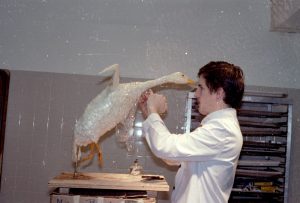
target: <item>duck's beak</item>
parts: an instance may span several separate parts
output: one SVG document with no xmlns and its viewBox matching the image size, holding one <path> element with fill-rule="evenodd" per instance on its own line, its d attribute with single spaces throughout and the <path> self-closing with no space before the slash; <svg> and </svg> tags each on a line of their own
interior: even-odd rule
<svg viewBox="0 0 300 203">
<path fill-rule="evenodd" d="M 188 84 L 191 85 L 195 85 L 197 83 L 193 80 L 191 79 L 188 79 Z"/>
<path fill-rule="evenodd" d="M 195 81 L 191 79 L 188 79 L 188 84 L 195 84 Z"/>
<path fill-rule="evenodd" d="M 190 79 L 189 78 L 187 83 L 190 87 L 195 88 L 196 88 L 196 82 L 194 80 Z"/>
</svg>

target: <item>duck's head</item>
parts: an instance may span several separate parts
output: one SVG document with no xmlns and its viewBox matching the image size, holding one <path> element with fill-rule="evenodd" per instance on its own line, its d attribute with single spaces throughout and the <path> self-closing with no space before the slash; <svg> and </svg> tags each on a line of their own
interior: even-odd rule
<svg viewBox="0 0 300 203">
<path fill-rule="evenodd" d="M 191 79 L 186 75 L 181 72 L 176 72 L 171 74 L 167 76 L 166 77 L 166 81 L 172 83 L 181 84 L 185 84 L 194 85 L 195 83 L 195 81 Z"/>
</svg>

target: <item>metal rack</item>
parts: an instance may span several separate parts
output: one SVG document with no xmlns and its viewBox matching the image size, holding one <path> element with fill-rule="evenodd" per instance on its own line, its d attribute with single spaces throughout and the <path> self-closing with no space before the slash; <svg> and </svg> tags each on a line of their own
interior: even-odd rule
<svg viewBox="0 0 300 203">
<path fill-rule="evenodd" d="M 245 92 L 241 108 L 237 111 L 244 141 L 237 169 L 233 188 L 229 202 L 232 203 L 248 203 L 252 202 L 269 203 L 288 203 L 288 198 L 289 166 L 290 162 L 291 131 L 292 115 L 292 102 L 285 98 L 287 94 L 272 94 L 260 92 Z M 203 117 L 198 113 L 197 102 L 193 91 L 188 94 L 186 109 L 186 120 L 185 131 L 189 132 L 198 127 Z"/>
</svg>

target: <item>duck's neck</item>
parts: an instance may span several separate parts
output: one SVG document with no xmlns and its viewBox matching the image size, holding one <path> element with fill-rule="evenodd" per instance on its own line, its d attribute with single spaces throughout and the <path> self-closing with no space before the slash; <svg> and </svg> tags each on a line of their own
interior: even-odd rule
<svg viewBox="0 0 300 203">
<path fill-rule="evenodd" d="M 143 88 L 146 90 L 154 87 L 157 86 L 164 84 L 168 82 L 166 77 L 165 76 L 157 79 L 145 81 L 143 85 Z"/>
</svg>

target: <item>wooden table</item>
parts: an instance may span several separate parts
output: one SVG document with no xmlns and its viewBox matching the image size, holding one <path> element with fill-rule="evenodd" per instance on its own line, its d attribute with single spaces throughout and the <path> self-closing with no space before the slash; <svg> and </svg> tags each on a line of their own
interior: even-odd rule
<svg viewBox="0 0 300 203">
<path fill-rule="evenodd" d="M 70 189 L 74 188 L 79 189 L 95 189 L 100 190 L 133 191 L 146 191 L 147 198 L 157 198 L 157 192 L 169 192 L 169 186 L 164 177 L 159 175 L 148 175 L 144 174 L 140 175 L 120 174 L 114 173 L 79 173 L 74 177 L 73 173 L 69 172 L 63 172 L 48 182 L 48 188 L 58 188 L 60 193 L 55 195 L 68 195 Z M 65 202 L 62 200 L 58 201 L 56 200 L 52 202 Z M 82 202 L 81 200 L 77 202 Z"/>
</svg>

